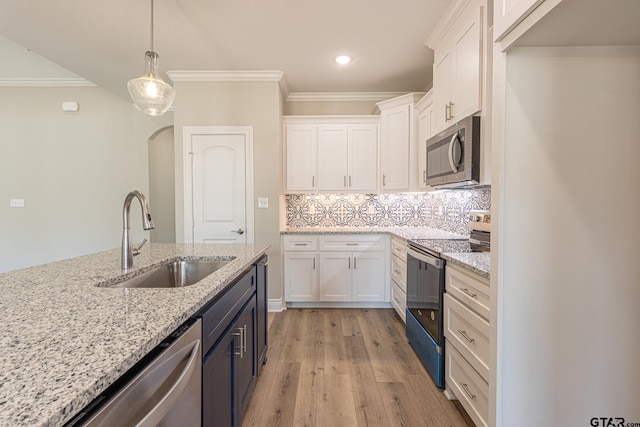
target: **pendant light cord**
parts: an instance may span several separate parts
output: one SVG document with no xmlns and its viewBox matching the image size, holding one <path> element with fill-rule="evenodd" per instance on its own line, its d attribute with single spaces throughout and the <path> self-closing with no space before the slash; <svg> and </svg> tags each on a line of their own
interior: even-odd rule
<svg viewBox="0 0 640 427">
<path fill-rule="evenodd" d="M 150 33 L 151 47 L 151 52 L 155 52 L 154 49 L 154 0 L 150 0 L 151 5 L 150 9 L 151 13 L 150 12 L 151 18 L 151 22 L 150 29 L 151 35 Z"/>
</svg>

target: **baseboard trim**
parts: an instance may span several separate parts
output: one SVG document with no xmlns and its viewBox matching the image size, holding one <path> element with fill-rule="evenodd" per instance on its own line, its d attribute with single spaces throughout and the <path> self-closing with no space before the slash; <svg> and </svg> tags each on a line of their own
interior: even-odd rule
<svg viewBox="0 0 640 427">
<path fill-rule="evenodd" d="M 394 308 L 389 302 L 286 302 L 286 308 Z"/>
<path fill-rule="evenodd" d="M 286 306 L 282 298 L 278 298 L 280 299 L 269 299 L 268 302 L 268 306 L 267 308 L 268 312 L 280 312 L 286 310 Z"/>
</svg>

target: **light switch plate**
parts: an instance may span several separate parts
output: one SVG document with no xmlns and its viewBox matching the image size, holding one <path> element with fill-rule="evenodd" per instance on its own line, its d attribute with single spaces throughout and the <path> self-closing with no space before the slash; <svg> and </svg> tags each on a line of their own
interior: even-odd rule
<svg viewBox="0 0 640 427">
<path fill-rule="evenodd" d="M 268 198 L 264 197 L 259 197 L 258 200 L 258 208 L 268 208 Z"/>
<path fill-rule="evenodd" d="M 24 199 L 10 199 L 10 207 L 21 208 L 25 206 L 25 202 Z"/>
</svg>

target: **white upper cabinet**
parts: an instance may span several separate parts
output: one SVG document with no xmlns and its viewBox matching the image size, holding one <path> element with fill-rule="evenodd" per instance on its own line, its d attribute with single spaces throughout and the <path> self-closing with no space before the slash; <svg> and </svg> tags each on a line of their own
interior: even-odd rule
<svg viewBox="0 0 640 427">
<path fill-rule="evenodd" d="M 318 132 L 319 182 L 318 191 L 323 192 L 347 191 L 352 192 L 370 192 L 375 193 L 377 189 L 377 174 L 378 126 L 374 124 L 368 125 L 319 125 Z"/>
<path fill-rule="evenodd" d="M 286 178 L 285 176 L 287 193 L 314 192 L 316 189 L 316 161 L 317 139 L 317 130 L 315 126 L 303 125 L 290 125 L 285 127 Z"/>
<path fill-rule="evenodd" d="M 418 188 L 417 179 L 418 164 L 417 159 L 417 120 L 415 112 L 415 104 L 425 93 L 411 93 L 406 95 L 380 102 L 376 105 L 381 109 L 381 123 L 380 127 L 381 137 L 381 183 L 383 192 L 392 192 L 411 191 Z"/>
<path fill-rule="evenodd" d="M 418 175 L 417 180 L 419 189 L 428 189 L 429 187 L 426 183 L 427 170 L 426 169 L 426 151 L 427 141 L 432 135 L 432 130 L 434 126 L 433 122 L 435 118 L 433 102 L 433 91 L 429 91 L 416 105 L 416 111 L 418 118 L 418 136 L 417 140 L 418 150 Z"/>
<path fill-rule="evenodd" d="M 356 192 L 377 193 L 379 116 L 310 117 L 290 116 L 285 119 L 285 133 L 287 135 L 286 164 L 287 173 L 286 188 L 287 193 L 303 192 Z M 291 150 L 288 141 L 292 138 L 300 147 Z M 299 182 L 306 183 L 311 179 L 312 186 L 304 190 Z M 314 170 L 313 174 L 301 172 L 302 167 Z M 307 144 L 314 148 L 306 148 Z M 312 152 L 317 153 L 317 158 Z"/>
<path fill-rule="evenodd" d="M 378 164 L 378 137 L 379 125 L 352 125 L 347 127 L 348 137 L 348 177 L 347 184 L 350 192 L 377 192 Z"/>
<path fill-rule="evenodd" d="M 458 2 L 448 15 L 446 20 L 434 31 L 427 44 L 434 49 L 434 96 L 435 128 L 432 133 L 437 133 L 464 118 L 480 111 L 482 107 L 483 38 L 486 31 L 484 27 L 486 8 L 485 2 L 476 0 L 464 0 Z"/>
<path fill-rule="evenodd" d="M 318 128 L 318 162 L 319 166 L 318 181 L 318 191 L 343 191 L 347 189 L 348 164 L 348 137 L 346 125 L 320 125 Z"/>
<path fill-rule="evenodd" d="M 382 136 L 381 134 L 382 146 L 381 160 L 382 172 L 382 187 L 384 191 L 405 190 L 409 189 L 410 133 L 410 127 L 411 105 L 403 105 L 381 113 L 382 119 L 381 124 Z"/>
</svg>

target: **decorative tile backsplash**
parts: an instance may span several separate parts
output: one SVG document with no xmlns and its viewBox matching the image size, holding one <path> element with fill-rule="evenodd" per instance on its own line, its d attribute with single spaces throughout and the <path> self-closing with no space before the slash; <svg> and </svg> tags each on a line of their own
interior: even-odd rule
<svg viewBox="0 0 640 427">
<path fill-rule="evenodd" d="M 490 210 L 491 195 L 489 188 L 472 190 L 459 190 L 424 193 L 377 194 L 322 194 L 318 195 L 298 194 L 286 195 L 286 224 L 290 227 L 367 227 L 371 226 L 384 227 L 406 226 L 413 227 L 430 227 L 461 234 L 468 235 L 467 221 L 470 210 Z"/>
</svg>

